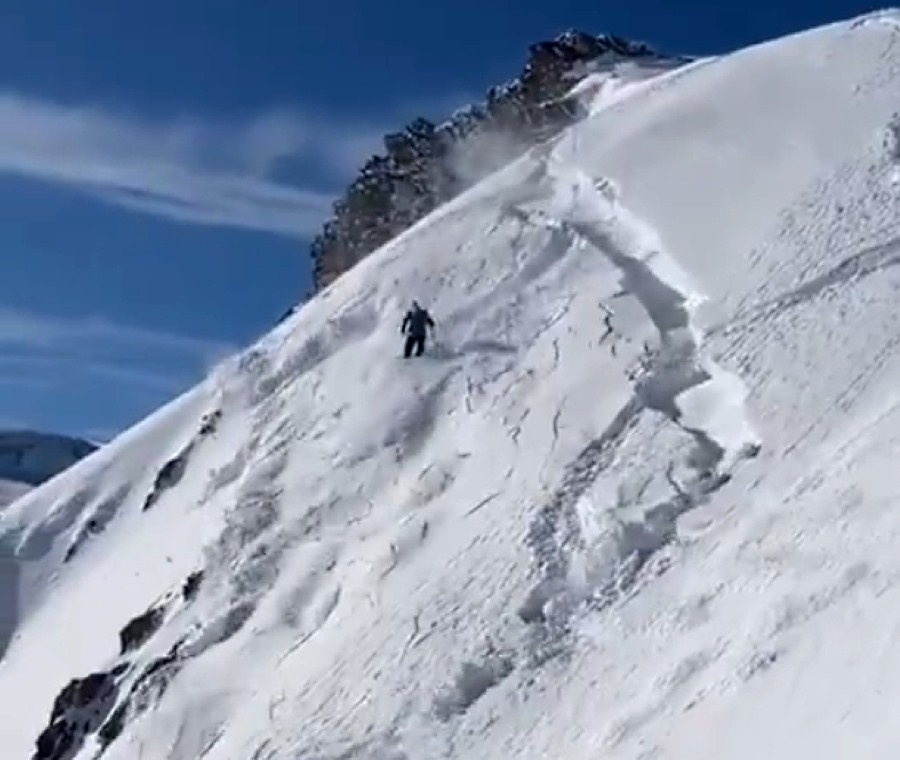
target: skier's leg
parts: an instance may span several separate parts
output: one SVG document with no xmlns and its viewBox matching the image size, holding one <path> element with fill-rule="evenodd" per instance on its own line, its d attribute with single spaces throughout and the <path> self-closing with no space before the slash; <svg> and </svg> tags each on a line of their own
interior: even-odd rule
<svg viewBox="0 0 900 760">
<path fill-rule="evenodd" d="M 405 341 L 404 348 L 404 357 L 408 358 L 411 356 L 415 341 L 415 339 L 411 336 L 407 336 Z"/>
<path fill-rule="evenodd" d="M 416 356 L 421 356 L 424 350 L 425 344 L 425 336 L 419 336 L 416 340 Z"/>
</svg>

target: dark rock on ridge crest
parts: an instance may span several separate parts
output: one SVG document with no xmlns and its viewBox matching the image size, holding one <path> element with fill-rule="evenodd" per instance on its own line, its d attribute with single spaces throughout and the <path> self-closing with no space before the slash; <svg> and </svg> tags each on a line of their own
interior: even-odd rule
<svg viewBox="0 0 900 760">
<path fill-rule="evenodd" d="M 384 136 L 384 153 L 370 157 L 342 197 L 333 204 L 333 214 L 311 244 L 314 289 L 319 291 L 386 242 L 397 236 L 444 202 L 450 200 L 539 141 L 551 137 L 584 115 L 576 98 L 566 97 L 573 87 L 587 75 L 627 60 L 666 70 L 688 62 L 690 58 L 662 56 L 643 43 L 635 43 L 613 35 L 594 36 L 573 29 L 551 40 L 531 45 L 525 66 L 517 78 L 487 91 L 484 103 L 460 110 L 439 126 L 423 118 L 415 119 L 402 130 Z"/>
</svg>

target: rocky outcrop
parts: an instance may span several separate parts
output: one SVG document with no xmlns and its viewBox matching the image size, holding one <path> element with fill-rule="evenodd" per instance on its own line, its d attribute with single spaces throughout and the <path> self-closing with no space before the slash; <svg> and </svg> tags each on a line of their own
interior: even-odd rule
<svg viewBox="0 0 900 760">
<path fill-rule="evenodd" d="M 155 705 L 186 661 L 181 651 L 183 641 L 175 642 L 164 655 L 154 657 L 143 665 L 139 663 L 141 650 L 161 627 L 167 613 L 178 601 L 178 592 L 172 591 L 162 600 L 128 622 L 119 633 L 120 661 L 107 670 L 99 671 L 71 681 L 61 690 L 54 701 L 47 726 L 38 737 L 32 760 L 72 760 L 83 747 L 89 737 L 94 736 L 101 756 L 112 742 L 119 737 L 128 721 Z M 181 588 L 181 603 L 187 605 L 196 598 L 204 577 L 203 569 L 188 575 Z M 208 639 L 213 644 L 228 637 L 219 636 Z M 194 655 L 203 650 L 195 647 Z"/>
<path fill-rule="evenodd" d="M 168 613 L 184 609 L 195 600 L 203 584 L 205 572 L 201 568 L 187 576 L 179 590 L 173 589 L 143 613 L 129 621 L 119 632 L 120 655 L 111 667 L 71 681 L 60 692 L 54 701 L 47 726 L 38 737 L 32 760 L 73 760 L 90 739 L 97 751 L 91 757 L 100 758 L 131 722 L 157 705 L 175 678 L 190 660 L 201 655 L 210 648 L 227 641 L 245 625 L 255 609 L 255 605 L 245 600 L 233 604 L 219 615 L 193 626 L 187 636 L 180 637 L 162 653 L 151 654 L 152 639 L 162 627 Z"/>
<path fill-rule="evenodd" d="M 180 483 L 186 472 L 190 457 L 196 446 L 204 439 L 215 434 L 222 416 L 221 409 L 216 409 L 203 415 L 197 434 L 179 453 L 167 461 L 158 471 L 152 487 L 144 500 L 143 510 L 147 511 L 159 500 L 164 493 Z"/>
<path fill-rule="evenodd" d="M 72 680 L 59 694 L 54 702 L 49 723 L 38 737 L 32 760 L 71 760 L 76 757 L 89 737 L 94 736 L 100 751 L 98 757 L 120 736 L 128 720 L 144 712 L 157 703 L 183 664 L 179 651 L 180 644 L 175 644 L 166 654 L 153 660 L 135 675 L 130 663 L 123 662 L 110 670 L 93 673 L 84 678 Z M 134 679 L 127 686 L 125 680 L 130 674 Z"/>
<path fill-rule="evenodd" d="M 148 510 L 159 500 L 164 493 L 177 485 L 182 480 L 187 468 L 188 460 L 194 445 L 192 441 L 178 454 L 166 462 L 160 469 L 157 474 L 152 487 L 145 500 L 143 510 Z"/>
<path fill-rule="evenodd" d="M 160 607 L 152 607 L 144 613 L 134 618 L 122 628 L 119 635 L 120 643 L 120 654 L 125 654 L 142 646 L 160 627 L 165 617 L 165 610 Z"/>
<path fill-rule="evenodd" d="M 76 755 L 86 737 L 98 729 L 110 713 L 118 694 L 117 677 L 123 669 L 106 672 L 97 672 L 80 679 L 73 679 L 59 694 L 54 702 L 48 727 L 38 737 L 32 760 L 68 760 Z"/>
<path fill-rule="evenodd" d="M 204 570 L 199 570 L 190 574 L 182 585 L 182 598 L 184 602 L 191 602 L 195 598 L 199 591 L 204 578 Z"/>
<path fill-rule="evenodd" d="M 222 413 L 221 409 L 214 409 L 214 410 L 203 415 L 198 433 L 202 437 L 208 436 L 213 434 L 217 431 L 219 423 L 222 417 Z"/>
<path fill-rule="evenodd" d="M 384 136 L 384 154 L 371 157 L 333 208 L 333 214 L 311 245 L 314 287 L 322 289 L 370 253 L 405 230 L 442 203 L 449 200 L 538 141 L 551 136 L 583 115 L 577 98 L 566 97 L 576 83 L 597 68 L 624 60 L 668 62 L 675 66 L 688 60 L 661 56 L 647 46 L 608 35 L 596 37 L 579 31 L 569 31 L 552 40 L 531 45 L 527 62 L 517 79 L 488 91 L 484 103 L 458 112 L 448 121 L 438 126 L 425 119 L 416 119 L 401 131 Z"/>
<path fill-rule="evenodd" d="M 117 706 L 107 713 L 107 717 L 97 731 L 97 737 L 100 747 L 104 750 L 121 735 L 129 719 L 133 719 L 156 705 L 184 664 L 179 652 L 181 644 L 176 642 L 165 655 L 156 658 L 141 670 Z"/>
</svg>

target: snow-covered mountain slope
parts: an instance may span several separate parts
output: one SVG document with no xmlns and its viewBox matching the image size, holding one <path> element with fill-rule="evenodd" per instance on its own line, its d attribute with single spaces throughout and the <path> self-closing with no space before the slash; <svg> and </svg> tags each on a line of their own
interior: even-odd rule
<svg viewBox="0 0 900 760">
<path fill-rule="evenodd" d="M 900 451 L 900 310 L 900 196 L 892 180 L 900 162 L 900 22 L 889 12 L 820 29 L 664 74 L 468 192 L 359 265 L 248 351 L 220 366 L 207 381 L 0 516 L 0 590 L 8 642 L 0 667 L 0 741 L 4 758 L 147 760 L 422 760 L 436 758 L 823 758 L 892 758 L 900 741 L 900 551 L 900 487 L 890 475 Z M 435 345 L 422 360 L 399 359 L 399 321 L 413 296 L 430 306 L 438 322 Z"/>
<path fill-rule="evenodd" d="M 27 430 L 0 431 L 0 506 L 10 503 L 33 487 L 43 483 L 96 450 L 95 445 L 81 439 L 60 435 Z"/>
</svg>

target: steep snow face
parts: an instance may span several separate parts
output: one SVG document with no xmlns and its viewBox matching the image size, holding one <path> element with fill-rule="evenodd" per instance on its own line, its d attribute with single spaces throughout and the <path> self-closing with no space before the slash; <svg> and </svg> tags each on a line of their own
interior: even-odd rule
<svg viewBox="0 0 900 760">
<path fill-rule="evenodd" d="M 365 262 L 195 389 L 90 458 L 17 502 L 0 519 L 0 590 L 4 627 L 0 629 L 0 745 L 9 757 L 130 760 L 544 758 L 893 757 L 900 742 L 897 629 L 900 606 L 899 490 L 890 468 L 900 452 L 898 397 L 900 202 L 895 185 L 900 37 L 895 15 L 879 13 L 694 65 L 651 81 L 441 209 Z M 399 322 L 412 297 L 426 304 L 439 322 L 434 342 L 423 359 L 400 359 Z"/>
</svg>

